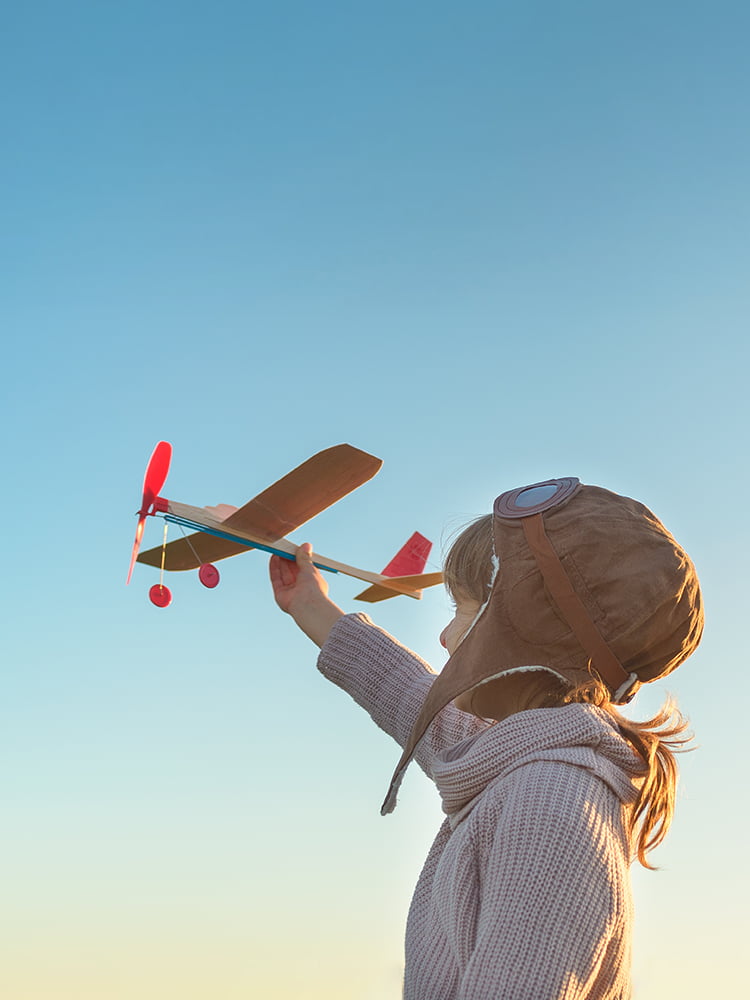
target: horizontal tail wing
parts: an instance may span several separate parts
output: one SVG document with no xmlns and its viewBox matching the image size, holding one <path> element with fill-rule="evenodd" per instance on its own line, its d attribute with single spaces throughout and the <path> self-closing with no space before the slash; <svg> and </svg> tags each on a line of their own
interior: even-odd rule
<svg viewBox="0 0 750 1000">
<path fill-rule="evenodd" d="M 355 599 L 370 603 L 378 602 L 402 594 L 420 599 L 422 595 L 422 589 L 442 583 L 443 575 L 439 572 L 407 575 L 395 577 L 384 578 L 378 583 L 371 586 L 356 596 Z"/>
</svg>

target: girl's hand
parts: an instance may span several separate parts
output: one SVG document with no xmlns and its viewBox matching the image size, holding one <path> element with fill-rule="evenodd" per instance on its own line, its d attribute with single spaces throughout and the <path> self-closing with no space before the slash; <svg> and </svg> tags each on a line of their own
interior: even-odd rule
<svg viewBox="0 0 750 1000">
<path fill-rule="evenodd" d="M 312 561 L 312 545 L 305 543 L 297 549 L 295 562 L 275 555 L 270 558 L 269 571 L 275 599 L 281 610 L 291 615 L 299 627 L 318 645 L 322 646 L 332 626 L 344 613 L 328 597 L 328 585 Z"/>
<path fill-rule="evenodd" d="M 269 567 L 270 577 L 276 602 L 281 610 L 294 616 L 295 608 L 327 598 L 328 586 L 322 575 L 312 562 L 312 546 L 307 542 L 297 548 L 295 562 L 277 555 L 271 556 Z"/>
</svg>

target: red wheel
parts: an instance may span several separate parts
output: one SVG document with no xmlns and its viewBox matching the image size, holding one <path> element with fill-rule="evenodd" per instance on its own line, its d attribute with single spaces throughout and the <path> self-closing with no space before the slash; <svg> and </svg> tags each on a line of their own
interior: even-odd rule
<svg viewBox="0 0 750 1000">
<path fill-rule="evenodd" d="M 169 588 L 160 584 L 156 584 L 149 589 L 149 599 L 156 607 L 164 608 L 170 605 L 172 598 Z"/>
<path fill-rule="evenodd" d="M 214 565 L 207 563 L 201 565 L 198 573 L 200 582 L 207 588 L 212 589 L 218 585 L 220 578 L 219 572 Z"/>
</svg>

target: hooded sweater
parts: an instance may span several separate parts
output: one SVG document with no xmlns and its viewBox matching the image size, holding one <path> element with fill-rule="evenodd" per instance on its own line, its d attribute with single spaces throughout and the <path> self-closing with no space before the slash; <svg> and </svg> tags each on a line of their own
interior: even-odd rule
<svg viewBox="0 0 750 1000">
<path fill-rule="evenodd" d="M 488 723 L 449 705 L 432 721 L 414 757 L 438 788 L 446 816 L 423 866 L 412 901 L 406 927 L 404 996 L 406 1000 L 619 1000 L 629 997 L 632 908 L 629 874 L 631 853 L 626 820 L 645 768 L 607 713 L 593 706 L 575 704 L 558 708 L 522 711 L 496 723 Z M 366 709 L 378 726 L 404 747 L 435 675 L 427 664 L 361 614 L 345 616 L 335 624 L 319 656 L 318 669 Z"/>
</svg>

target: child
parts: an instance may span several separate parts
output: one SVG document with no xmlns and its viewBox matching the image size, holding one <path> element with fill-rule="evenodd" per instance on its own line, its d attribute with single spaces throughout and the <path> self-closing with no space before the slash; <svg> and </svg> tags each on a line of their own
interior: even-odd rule
<svg viewBox="0 0 750 1000">
<path fill-rule="evenodd" d="M 686 741 L 684 721 L 670 705 L 645 724 L 628 721 L 613 705 L 628 701 L 640 684 L 668 674 L 696 648 L 704 626 L 699 587 L 693 564 L 653 514 L 639 503 L 573 479 L 559 479 L 504 493 L 495 502 L 493 513 L 466 527 L 447 555 L 444 578 L 457 610 L 440 637 L 450 656 L 440 675 L 361 614 L 347 616 L 327 598 L 327 585 L 312 564 L 310 545 L 300 546 L 295 564 L 272 556 L 270 570 L 276 602 L 321 649 L 319 669 L 351 695 L 405 748 L 382 811 L 391 811 L 402 774 L 412 755 L 438 786 L 447 816 L 428 855 L 414 894 L 406 927 L 405 1000 L 617 1000 L 630 996 L 631 897 L 628 870 L 634 853 L 647 868 L 646 853 L 663 839 L 672 816 L 677 771 L 673 752 Z"/>
</svg>

